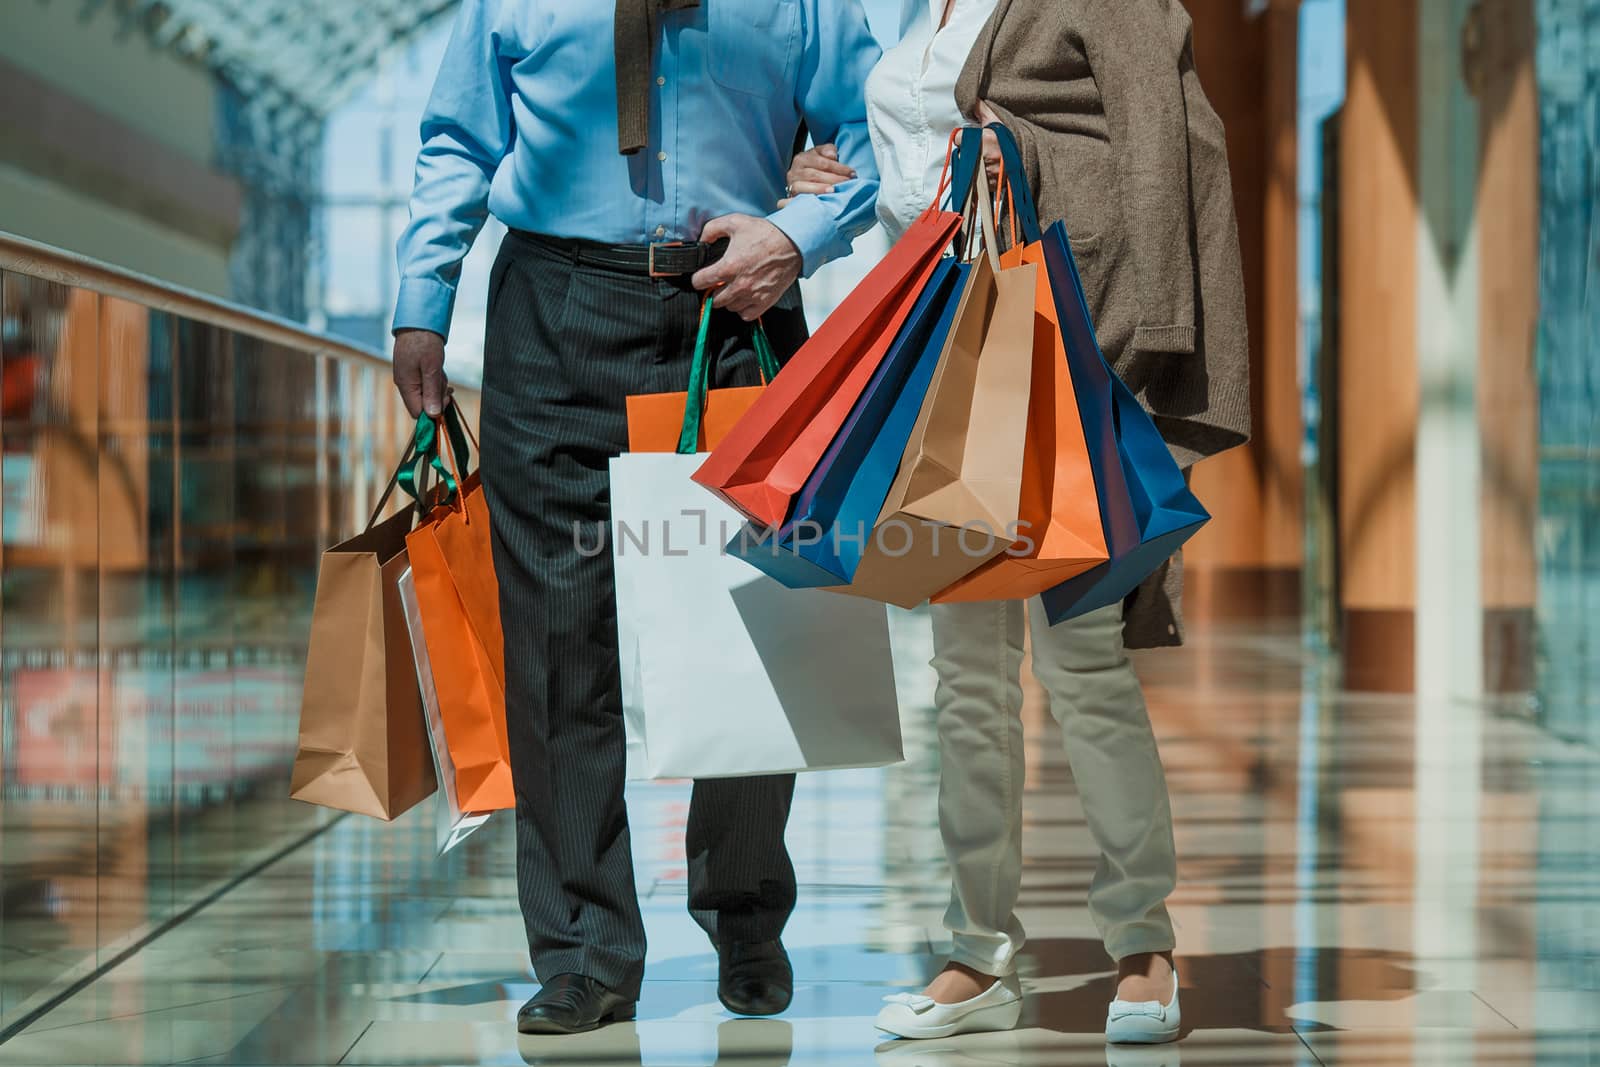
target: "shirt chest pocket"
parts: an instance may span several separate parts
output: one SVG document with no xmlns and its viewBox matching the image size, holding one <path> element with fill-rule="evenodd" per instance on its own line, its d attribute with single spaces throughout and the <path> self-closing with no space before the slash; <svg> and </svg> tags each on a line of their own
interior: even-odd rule
<svg viewBox="0 0 1600 1067">
<path fill-rule="evenodd" d="M 798 0 L 701 0 L 708 13 L 707 63 L 712 79 L 725 88 L 766 97 L 775 94 L 792 95 L 798 59 L 800 30 Z"/>
</svg>

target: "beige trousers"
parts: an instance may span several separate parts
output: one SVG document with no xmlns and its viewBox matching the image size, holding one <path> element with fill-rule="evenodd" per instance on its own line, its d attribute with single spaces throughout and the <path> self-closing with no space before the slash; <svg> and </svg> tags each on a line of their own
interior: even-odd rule
<svg viewBox="0 0 1600 1067">
<path fill-rule="evenodd" d="M 1033 672 L 1049 696 L 1050 710 L 1059 724 L 1086 821 L 1101 854 L 1088 894 L 1088 909 L 1112 958 L 1174 949 L 1174 932 L 1164 903 L 1177 878 L 1167 784 L 1139 682 L 1123 648 L 1120 604 L 1051 628 L 1038 601 L 973 603 L 933 605 L 934 665 L 939 679 L 935 698 L 941 759 L 938 820 L 953 876 L 952 900 L 944 920 L 954 939 L 953 960 L 997 977 L 1011 972 L 1026 935 L 1015 913 L 1022 872 L 1022 804 L 1025 773 L 1020 679 L 1026 614 L 1032 621 Z"/>
</svg>

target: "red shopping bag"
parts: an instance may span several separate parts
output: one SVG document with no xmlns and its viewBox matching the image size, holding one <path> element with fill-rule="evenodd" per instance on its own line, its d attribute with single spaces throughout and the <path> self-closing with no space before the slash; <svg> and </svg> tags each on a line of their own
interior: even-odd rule
<svg viewBox="0 0 1600 1067">
<path fill-rule="evenodd" d="M 842 426 L 932 276 L 944 248 L 953 241 L 961 225 L 960 215 L 930 207 L 794 356 L 693 475 L 693 480 L 708 488 L 749 519 L 773 528 L 784 523 L 792 502 Z"/>
</svg>

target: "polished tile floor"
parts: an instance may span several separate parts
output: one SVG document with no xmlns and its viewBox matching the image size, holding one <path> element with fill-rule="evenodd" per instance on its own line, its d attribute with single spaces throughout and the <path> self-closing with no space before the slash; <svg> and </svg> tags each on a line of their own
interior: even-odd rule
<svg viewBox="0 0 1600 1067">
<path fill-rule="evenodd" d="M 1023 961 L 1028 1006 L 1017 1032 L 928 1043 L 888 1043 L 871 1026 L 881 996 L 918 986 L 939 966 L 946 887 L 934 814 L 938 773 L 928 709 L 922 621 L 898 619 L 908 762 L 890 769 L 804 777 L 789 833 L 803 887 L 788 936 L 799 985 L 793 1010 L 778 1020 L 733 1020 L 716 1004 L 714 955 L 686 914 L 682 834 L 689 790 L 679 783 L 637 785 L 631 795 L 637 868 L 651 942 L 639 1023 L 574 1038 L 518 1038 L 511 1020 L 534 987 L 514 903 L 511 826 L 503 818 L 442 860 L 432 856 L 432 821 L 420 811 L 391 826 L 349 817 L 168 932 L 0 1047 L 0 1064 L 631 1064 L 1138 1065 L 1600 1065 L 1600 755 L 1550 737 L 1526 715 L 1469 705 L 1350 697 L 1329 686 L 1326 663 L 1290 635 L 1231 630 L 1202 636 L 1190 649 L 1140 659 L 1173 788 L 1183 879 L 1171 907 L 1178 926 L 1187 1037 L 1166 1050 L 1109 1050 L 1099 1036 L 1113 975 L 1082 906 L 1095 858 L 1060 747 L 1036 693 L 1030 696 L 1026 868 L 1021 912 L 1031 940 Z"/>
</svg>

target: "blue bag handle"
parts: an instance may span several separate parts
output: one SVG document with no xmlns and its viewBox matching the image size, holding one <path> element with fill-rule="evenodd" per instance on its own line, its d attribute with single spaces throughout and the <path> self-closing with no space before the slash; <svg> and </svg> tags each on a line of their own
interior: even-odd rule
<svg viewBox="0 0 1600 1067">
<path fill-rule="evenodd" d="M 1001 152 L 1008 187 L 1011 193 L 1013 215 L 1020 221 L 1024 242 L 1030 244 L 1042 240 L 1042 232 L 1033 195 L 1028 181 L 1019 146 L 1009 128 L 1000 123 L 992 123 L 986 128 L 995 133 Z M 981 140 L 978 150 L 981 158 Z"/>
<path fill-rule="evenodd" d="M 1027 179 L 1020 149 L 1010 129 L 1000 123 L 991 123 L 987 127 L 969 126 L 961 128 L 959 143 L 953 154 L 952 172 L 951 210 L 961 214 L 972 191 L 972 185 L 983 166 L 982 136 L 985 128 L 994 132 L 999 144 L 1004 166 L 1006 185 L 1010 192 L 1013 213 L 1020 224 L 1024 243 L 1032 244 L 1042 240 L 1042 232 L 1033 195 Z"/>
</svg>

